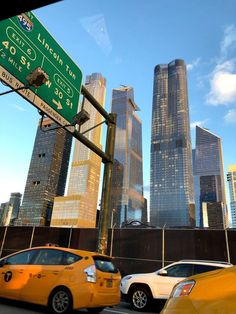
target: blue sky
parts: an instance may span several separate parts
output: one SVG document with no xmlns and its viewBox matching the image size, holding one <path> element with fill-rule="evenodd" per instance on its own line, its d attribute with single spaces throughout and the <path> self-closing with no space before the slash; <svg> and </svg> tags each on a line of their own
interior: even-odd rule
<svg viewBox="0 0 236 314">
<path fill-rule="evenodd" d="M 134 0 L 122 0 L 118 1 L 96 0 L 85 1 L 71 0 L 65 0 L 32 11 L 51 34 L 81 69 L 85 80 L 86 75 L 99 71 L 107 80 L 106 110 L 110 112 L 111 96 L 112 88 L 120 87 L 120 83 L 134 87 L 135 100 L 141 110 L 139 114 L 143 124 L 143 161 L 145 196 L 149 198 L 151 116 L 153 81 L 153 73 L 155 65 L 168 63 L 177 58 L 184 59 L 188 69 L 188 87 L 192 142 L 195 147 L 195 124 L 208 128 L 222 139 L 225 173 L 229 164 L 236 163 L 236 147 L 235 143 L 236 125 L 236 0 L 230 0 L 150 0 L 146 1 Z M 13 93 L 1 97 L 0 114 L 0 203 L 8 201 L 11 192 L 24 192 L 25 185 L 35 137 L 39 115 L 37 109 L 18 95 Z M 0 84 L 0 92 L 7 90 L 6 86 Z"/>
</svg>

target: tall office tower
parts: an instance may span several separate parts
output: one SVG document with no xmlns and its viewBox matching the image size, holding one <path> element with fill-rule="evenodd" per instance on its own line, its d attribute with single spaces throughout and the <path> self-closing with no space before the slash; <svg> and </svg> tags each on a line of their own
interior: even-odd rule
<svg viewBox="0 0 236 314">
<path fill-rule="evenodd" d="M 114 157 L 112 185 L 111 189 L 112 193 L 111 202 L 111 218 L 116 227 L 121 227 L 131 220 L 136 220 L 146 222 L 147 215 L 144 211 L 143 182 L 143 178 L 142 143 L 142 123 L 136 112 L 138 108 L 134 101 L 134 92 L 132 87 L 123 87 L 112 90 L 112 106 L 111 111 L 117 114 L 116 127 L 115 148 Z"/>
<path fill-rule="evenodd" d="M 4 202 L 6 203 L 1 203 L 0 208 L 0 226 L 5 226 L 6 217 L 7 217 L 9 210 L 9 202 Z"/>
<path fill-rule="evenodd" d="M 192 162 L 192 157 L 190 131 L 186 67 L 183 60 L 175 60 L 166 65 L 157 65 L 154 70 L 153 100 L 152 113 L 151 148 L 150 195 L 150 224 L 156 226 L 162 227 L 167 226 L 195 226 L 194 196 L 193 185 Z"/>
<path fill-rule="evenodd" d="M 72 136 L 68 132 L 61 128 L 55 128 L 59 126 L 49 118 L 44 118 L 41 126 L 39 122 L 31 160 L 26 184 L 21 209 L 20 207 L 18 218 L 15 222 L 15 225 L 33 225 L 40 226 L 49 225 L 50 221 L 53 202 L 55 196 L 64 194 L 69 161 L 72 140 Z"/>
<path fill-rule="evenodd" d="M 221 140 L 220 138 L 212 133 L 207 129 L 196 126 L 196 134 L 195 157 L 193 163 L 193 167 L 195 190 L 196 216 L 197 226 L 204 226 L 204 220 L 206 222 L 207 208 L 210 208 L 207 204 L 211 204 L 211 211 L 214 206 L 212 203 L 220 203 L 216 206 L 215 215 L 222 216 L 217 220 L 222 222 L 222 229 L 224 220 L 227 225 L 225 187 L 224 179 L 223 162 Z M 214 220 L 211 225 L 209 218 L 207 227 L 216 227 Z M 221 206 L 221 211 L 219 210 L 219 206 Z"/>
<path fill-rule="evenodd" d="M 6 203 L 1 204 L 0 211 L 0 225 L 3 224 L 1 225 L 7 226 L 13 224 L 14 220 L 17 218 L 20 206 L 22 194 L 18 192 L 15 192 L 11 193 L 9 201 Z"/>
<path fill-rule="evenodd" d="M 18 192 L 13 192 L 12 194 L 11 192 L 9 203 L 12 207 L 12 213 L 10 219 L 10 223 L 13 223 L 14 221 L 18 216 L 19 211 L 20 207 L 21 200 L 22 194 Z"/>
<path fill-rule="evenodd" d="M 80 142 L 75 140 L 73 158 L 68 186 L 68 191 L 67 196 L 55 198 L 51 222 L 51 226 L 56 227 L 77 227 L 94 228 L 96 224 L 97 205 L 99 188 L 101 162 L 101 158 Z M 86 132 L 84 135 L 93 143 L 98 147 L 102 148 L 101 143 L 101 126 L 98 126 L 87 132 L 87 130 L 102 122 L 103 118 L 95 108 L 90 104 L 88 100 L 84 99 L 83 103 L 80 108 L 85 110 L 89 113 L 90 118 L 87 122 L 80 126 L 80 133 Z M 106 82 L 105 78 L 100 73 L 94 73 L 91 75 L 87 76 L 85 85 L 87 89 L 103 107 L 105 102 Z"/>
<path fill-rule="evenodd" d="M 227 180 L 229 185 L 230 201 L 231 217 L 231 222 L 232 228 L 236 228 L 236 164 L 232 164 L 234 165 L 229 165 L 228 170 L 227 176 Z"/>
</svg>

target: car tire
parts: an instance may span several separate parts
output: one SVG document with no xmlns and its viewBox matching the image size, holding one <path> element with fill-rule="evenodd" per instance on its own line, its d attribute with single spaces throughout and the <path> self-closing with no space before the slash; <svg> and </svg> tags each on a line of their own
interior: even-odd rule
<svg viewBox="0 0 236 314">
<path fill-rule="evenodd" d="M 141 286 L 137 286 L 133 288 L 130 295 L 130 302 L 133 309 L 137 311 L 146 311 L 150 306 L 151 300 L 152 298 L 148 288 Z"/>
<path fill-rule="evenodd" d="M 98 307 L 94 308 L 87 308 L 87 311 L 91 314 L 95 314 L 99 313 L 104 310 L 105 307 Z"/>
<path fill-rule="evenodd" d="M 54 314 L 62 314 L 71 313 L 71 312 L 73 308 L 73 302 L 71 292 L 65 287 L 59 287 L 52 291 L 52 292 L 50 295 L 48 305 L 50 312 Z"/>
</svg>

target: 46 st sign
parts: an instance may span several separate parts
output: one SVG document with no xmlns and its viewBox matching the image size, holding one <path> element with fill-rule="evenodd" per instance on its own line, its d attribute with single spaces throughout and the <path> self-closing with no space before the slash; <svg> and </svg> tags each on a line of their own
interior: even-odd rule
<svg viewBox="0 0 236 314">
<path fill-rule="evenodd" d="M 49 77 L 46 83 L 38 88 L 31 87 L 27 90 L 21 90 L 18 92 L 35 106 L 61 125 L 64 125 L 73 123 L 73 116 L 77 113 L 80 93 L 82 84 L 82 72 L 74 62 L 53 38 L 31 12 L 28 12 L 0 22 L 0 79 L 10 86 L 14 89 L 27 85 L 27 76 L 35 69 L 39 67 L 44 70 Z"/>
</svg>

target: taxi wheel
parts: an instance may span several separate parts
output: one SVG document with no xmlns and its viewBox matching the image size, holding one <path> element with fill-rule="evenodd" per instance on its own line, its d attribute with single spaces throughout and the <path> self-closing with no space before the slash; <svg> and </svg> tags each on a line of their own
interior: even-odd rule
<svg viewBox="0 0 236 314">
<path fill-rule="evenodd" d="M 67 288 L 63 287 L 59 287 L 52 291 L 52 292 L 49 298 L 49 302 L 48 305 L 51 312 L 51 313 L 58 314 L 62 314 L 69 313 L 71 312 L 73 307 L 72 304 L 72 296 L 70 292 Z"/>
<path fill-rule="evenodd" d="M 87 311 L 91 314 L 96 314 L 101 312 L 102 310 L 103 312 L 104 307 L 97 307 L 95 308 L 87 308 Z"/>
<path fill-rule="evenodd" d="M 130 298 L 132 308 L 137 311 L 144 311 L 148 309 L 150 305 L 151 301 L 151 296 L 149 290 L 142 286 L 137 286 L 135 287 L 134 287 L 131 293 Z"/>
</svg>

